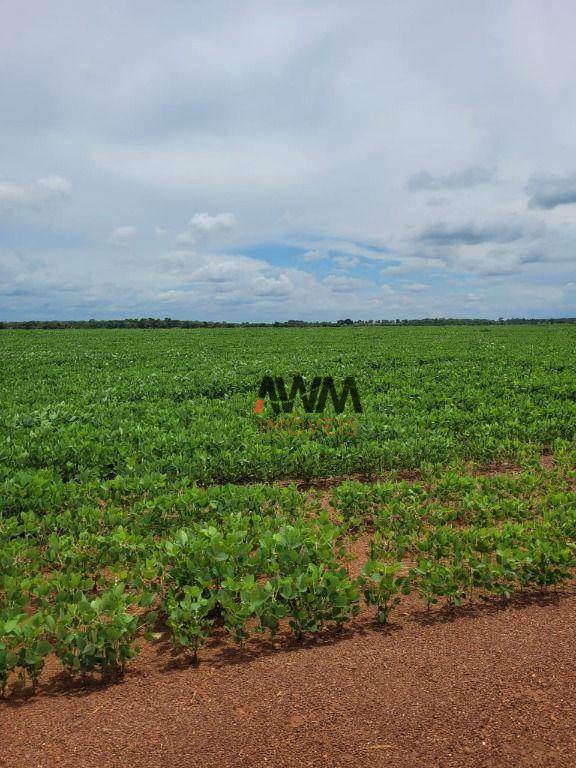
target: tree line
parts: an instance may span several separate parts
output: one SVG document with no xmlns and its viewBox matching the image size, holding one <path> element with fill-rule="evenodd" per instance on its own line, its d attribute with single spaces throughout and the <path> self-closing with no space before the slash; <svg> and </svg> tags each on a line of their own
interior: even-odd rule
<svg viewBox="0 0 576 768">
<path fill-rule="evenodd" d="M 299 328 L 365 326 L 466 326 L 483 325 L 570 324 L 576 323 L 576 318 L 500 318 L 496 320 L 483 318 L 441 318 L 353 320 L 349 318 L 332 321 L 315 321 L 293 320 L 270 322 L 237 322 L 190 320 L 181 320 L 169 318 L 135 318 L 100 320 L 93 319 L 85 320 L 46 320 L 8 321 L 0 322 L 0 329 L 132 329 L 136 328 L 153 329 L 183 328 L 187 329 L 204 328 L 229 328 L 294 327 Z"/>
</svg>

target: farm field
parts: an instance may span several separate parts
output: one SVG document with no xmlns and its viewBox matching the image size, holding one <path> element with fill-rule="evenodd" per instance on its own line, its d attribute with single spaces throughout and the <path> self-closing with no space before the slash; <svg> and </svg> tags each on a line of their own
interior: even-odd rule
<svg viewBox="0 0 576 768">
<path fill-rule="evenodd" d="M 169 482 L 225 483 L 366 473 L 472 459 L 486 463 L 492 460 L 529 458 L 554 448 L 555 442 L 573 439 L 576 413 L 576 332 L 572 326 L 490 327 L 200 330 L 196 331 L 56 331 L 1 332 L 2 427 L 9 430 L 10 442 L 1 446 L 0 471 L 38 472 L 62 486 L 69 480 L 86 485 L 118 477 L 134 482 L 158 472 Z M 313 376 L 355 377 L 364 410 L 355 437 L 306 432 L 296 437 L 279 431 L 259 434 L 252 412 L 261 378 L 266 375 L 289 377 L 300 373 L 309 381 Z"/>
<path fill-rule="evenodd" d="M 0 725 L 7 734 L 0 765 L 160 765 L 159 741 L 165 766 L 188 765 L 433 765 L 573 765 L 576 758 L 573 708 L 567 703 L 576 677 L 573 659 L 574 573 L 576 566 L 576 329 L 571 326 L 478 326 L 207 330 L 1 331 L 0 338 Z M 268 399 L 254 412 L 263 376 L 282 377 L 288 386 L 297 373 L 310 383 L 315 377 L 354 378 L 363 410 L 336 413 L 329 398 L 324 412 L 306 413 L 298 396 L 283 422 Z"/>
</svg>

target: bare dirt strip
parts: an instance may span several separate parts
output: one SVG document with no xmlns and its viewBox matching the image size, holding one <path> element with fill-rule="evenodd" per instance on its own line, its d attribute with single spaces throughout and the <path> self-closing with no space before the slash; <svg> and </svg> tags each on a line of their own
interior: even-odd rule
<svg viewBox="0 0 576 768">
<path fill-rule="evenodd" d="M 350 629 L 301 646 L 282 637 L 274 644 L 251 641 L 243 651 L 217 636 L 203 652 L 199 668 L 180 665 L 162 642 L 145 647 L 120 683 L 72 687 L 49 666 L 36 695 L 16 694 L 0 705 L 0 765 L 4 768 L 139 768 L 234 767 L 371 766 L 496 768 L 526 766 L 573 767 L 576 763 L 576 660 L 575 655 L 576 591 L 572 589 L 560 594 L 525 596 L 507 604 L 477 605 L 455 611 L 422 611 L 417 604 L 402 605 L 388 628 L 377 627 L 367 612 L 354 621 Z"/>
<path fill-rule="evenodd" d="M 397 469 L 381 474 L 370 475 L 359 473 L 304 479 L 300 477 L 278 479 L 271 483 L 283 486 L 294 485 L 300 490 L 328 490 L 350 480 L 366 483 L 372 483 L 385 482 L 391 480 L 416 482 L 422 480 L 424 474 L 418 469 Z M 468 473 L 479 476 L 492 476 L 504 474 L 516 474 L 526 470 L 528 466 L 511 461 L 501 461 L 495 460 L 487 464 L 479 464 L 475 462 L 466 462 L 458 466 L 460 473 Z M 555 456 L 547 451 L 538 456 L 538 463 L 543 470 L 550 471 L 555 467 Z"/>
</svg>

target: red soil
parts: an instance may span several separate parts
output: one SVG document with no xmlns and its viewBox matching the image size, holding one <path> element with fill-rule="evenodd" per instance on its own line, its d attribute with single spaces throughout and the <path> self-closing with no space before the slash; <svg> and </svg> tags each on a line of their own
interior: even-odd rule
<svg viewBox="0 0 576 768">
<path fill-rule="evenodd" d="M 573 699 L 576 682 L 574 627 L 576 623 L 576 593 L 521 598 L 507 605 L 473 606 L 450 615 L 441 611 L 421 612 L 417 605 L 401 606 L 390 627 L 375 626 L 368 614 L 357 619 L 349 630 L 301 646 L 283 639 L 274 644 L 252 642 L 242 651 L 218 637 L 202 653 L 199 668 L 178 665 L 164 645 L 147 646 L 119 684 L 72 687 L 56 676 L 56 665 L 49 668 L 36 695 L 15 693 L 0 706 L 0 765 L 4 768 L 111 768 L 255 767 L 351 766 L 509 768 L 521 766 L 565 768 L 576 766 L 576 716 Z"/>
</svg>

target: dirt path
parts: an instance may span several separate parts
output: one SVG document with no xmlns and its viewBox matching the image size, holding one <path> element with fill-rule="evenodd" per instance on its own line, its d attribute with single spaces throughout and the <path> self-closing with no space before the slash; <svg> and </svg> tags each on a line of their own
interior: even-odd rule
<svg viewBox="0 0 576 768">
<path fill-rule="evenodd" d="M 33 697 L 14 698 L 0 705 L 0 765 L 4 768 L 149 768 L 187 768 L 342 766 L 463 767 L 548 766 L 572 768 L 576 764 L 575 659 L 576 594 L 519 601 L 506 607 L 478 606 L 461 611 L 451 618 L 433 612 L 429 617 L 412 606 L 402 610 L 388 630 L 377 629 L 366 615 L 357 620 L 350 631 L 303 647 L 279 642 L 276 647 L 250 645 L 243 652 L 219 640 L 203 651 L 200 668 L 178 668 L 164 647 L 146 647 L 121 684 L 70 690 L 45 674 L 42 689 Z"/>
</svg>

